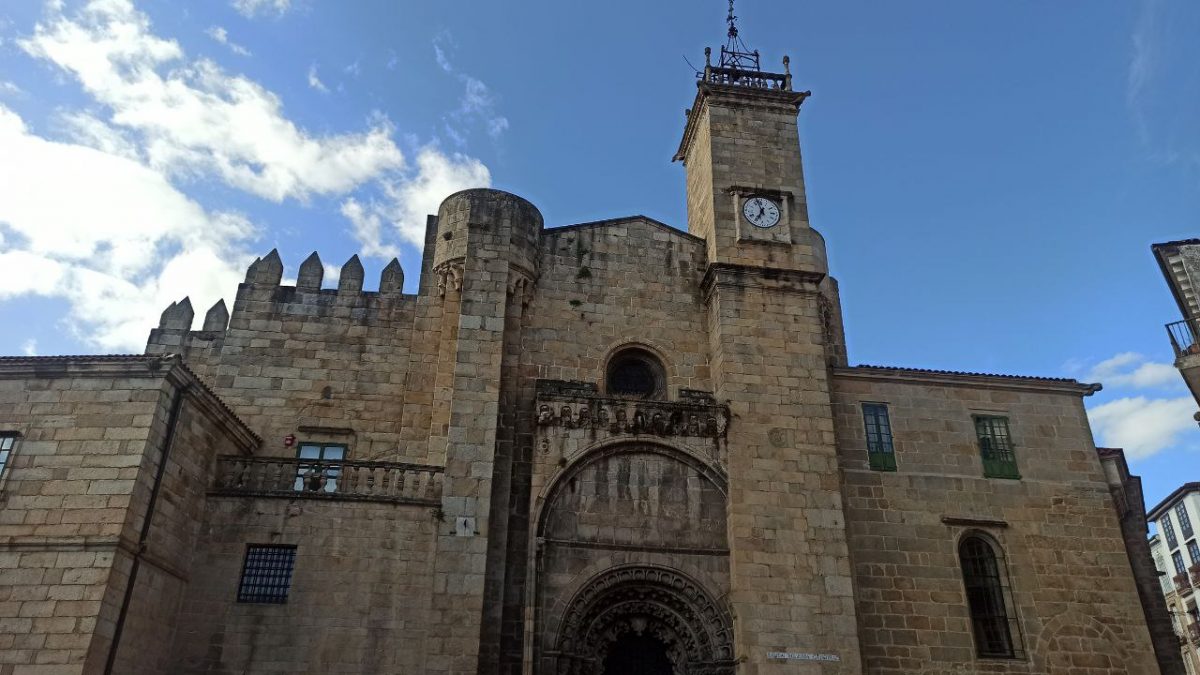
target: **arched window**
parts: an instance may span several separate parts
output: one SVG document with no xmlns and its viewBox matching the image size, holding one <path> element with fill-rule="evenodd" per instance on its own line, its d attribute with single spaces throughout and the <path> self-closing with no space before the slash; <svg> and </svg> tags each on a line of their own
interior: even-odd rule
<svg viewBox="0 0 1200 675">
<path fill-rule="evenodd" d="M 1002 553 L 990 540 L 978 535 L 970 535 L 962 539 L 959 546 L 959 556 L 971 619 L 977 655 L 984 658 L 1016 658 L 1020 656 L 1018 628 L 1016 624 Z"/>
<path fill-rule="evenodd" d="M 665 371 L 659 359 L 651 352 L 643 348 L 631 347 L 618 352 L 611 357 L 606 367 L 606 393 L 611 396 L 657 399 L 666 398 L 666 382 Z"/>
</svg>

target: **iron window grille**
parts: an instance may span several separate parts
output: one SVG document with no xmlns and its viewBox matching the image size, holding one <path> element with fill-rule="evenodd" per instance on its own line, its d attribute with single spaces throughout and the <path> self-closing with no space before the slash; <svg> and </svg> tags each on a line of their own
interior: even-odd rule
<svg viewBox="0 0 1200 675">
<path fill-rule="evenodd" d="M 959 555 L 977 653 L 980 658 L 1022 658 L 1021 651 L 1014 636 L 1019 635 L 1019 628 L 1016 624 L 1015 612 L 1011 611 L 1011 594 L 1001 561 L 992 545 L 981 537 L 968 535 L 959 545 Z"/>
<path fill-rule="evenodd" d="M 897 466 L 887 405 L 878 403 L 863 403 L 862 407 L 869 465 L 871 469 L 883 471 L 895 471 Z"/>
<path fill-rule="evenodd" d="M 1181 532 L 1184 539 L 1191 538 L 1194 534 L 1189 515 L 1184 502 L 1181 502 L 1175 506 L 1175 511 Z"/>
<path fill-rule="evenodd" d="M 1177 548 L 1178 544 L 1170 513 L 1166 513 L 1160 521 L 1165 539 L 1169 549 L 1173 549 Z"/>
<path fill-rule="evenodd" d="M 1186 573 L 1186 567 L 1181 551 L 1176 551 L 1172 553 L 1172 561 L 1177 575 L 1181 575 Z"/>
<path fill-rule="evenodd" d="M 8 466 L 18 435 L 16 432 L 0 432 L 0 477 L 3 477 Z"/>
<path fill-rule="evenodd" d="M 296 492 L 312 492 L 337 493 L 338 483 L 342 470 L 342 463 L 346 454 L 346 446 L 341 444 L 300 443 L 297 452 L 297 457 L 302 460 L 312 460 L 298 462 L 293 488 Z"/>
<path fill-rule="evenodd" d="M 974 418 L 976 432 L 979 443 L 985 477 L 994 478 L 1019 479 L 1020 475 L 1018 469 L 1007 417 L 999 416 L 985 416 L 981 415 Z"/>
<path fill-rule="evenodd" d="M 237 601 L 243 603 L 283 604 L 287 602 L 295 560 L 296 546 L 264 545 L 248 545 L 240 583 Z"/>
</svg>

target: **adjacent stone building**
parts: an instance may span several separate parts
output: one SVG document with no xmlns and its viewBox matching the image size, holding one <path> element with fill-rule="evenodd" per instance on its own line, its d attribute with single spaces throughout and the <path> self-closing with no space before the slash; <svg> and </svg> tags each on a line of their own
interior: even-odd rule
<svg viewBox="0 0 1200 675">
<path fill-rule="evenodd" d="M 1151 553 L 1161 578 L 1161 591 L 1165 598 L 1182 657 L 1189 675 L 1200 672 L 1200 612 L 1195 589 L 1200 586 L 1200 545 L 1193 522 L 1200 522 L 1200 482 L 1190 482 L 1182 485 L 1149 512 L 1148 517 L 1155 525 L 1156 533 L 1150 540 Z"/>
<path fill-rule="evenodd" d="M 1139 590 L 1147 567 L 1127 545 L 1116 496 L 1127 476 L 1109 477 L 1094 444 L 1081 401 L 1099 386 L 1063 379 L 848 365 L 836 280 L 828 272 L 824 237 L 810 224 L 796 123 L 807 92 L 793 91 L 791 74 L 762 71 L 756 55 L 731 45 L 701 74 L 676 157 L 686 169 L 687 232 L 638 216 L 548 228 L 534 204 L 512 194 L 479 188 L 450 195 L 429 220 L 417 294 L 405 294 L 399 263 L 385 267 L 377 290 L 365 291 L 357 257 L 344 264 L 336 288 L 325 288 L 316 253 L 301 265 L 295 286 L 281 286 L 283 263 L 275 251 L 253 263 L 232 304 L 210 308 L 197 332 L 187 299 L 166 309 L 144 356 L 0 358 L 0 674 L 569 674 L 664 673 L 695 675 L 970 673 L 1105 675 L 1160 672 Z"/>
</svg>

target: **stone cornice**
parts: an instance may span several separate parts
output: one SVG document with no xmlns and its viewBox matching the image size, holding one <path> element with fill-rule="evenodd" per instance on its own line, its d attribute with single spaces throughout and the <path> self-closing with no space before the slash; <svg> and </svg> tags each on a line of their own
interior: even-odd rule
<svg viewBox="0 0 1200 675">
<path fill-rule="evenodd" d="M 1079 396 L 1088 396 L 1100 390 L 1102 385 L 1063 378 L 1044 378 L 1012 375 L 941 371 L 870 366 L 832 367 L 831 374 L 837 378 L 897 382 L 911 384 L 931 384 L 943 386 L 966 386 L 977 388 L 1068 394 Z"/>
<path fill-rule="evenodd" d="M 701 282 L 701 291 L 706 303 L 714 290 L 720 287 L 743 288 L 758 288 L 776 291 L 798 293 L 818 293 L 816 286 L 826 277 L 825 273 L 802 270 L 761 267 L 726 263 L 714 263 L 709 265 Z"/>
</svg>

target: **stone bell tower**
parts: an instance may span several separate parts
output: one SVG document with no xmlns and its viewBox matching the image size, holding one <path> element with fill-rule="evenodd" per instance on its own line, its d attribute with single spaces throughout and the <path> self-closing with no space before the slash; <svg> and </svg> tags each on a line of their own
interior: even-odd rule
<svg viewBox="0 0 1200 675">
<path fill-rule="evenodd" d="M 696 100 L 687 113 L 687 123 L 675 160 L 684 162 L 687 173 L 688 232 L 708 240 L 709 261 L 825 272 L 824 241 L 810 228 L 798 137 L 797 113 L 810 92 L 793 91 L 788 56 L 783 58 L 784 73 L 763 72 L 757 50 L 749 52 L 738 38 L 731 8 L 729 16 L 729 44 L 721 47 L 718 65 L 713 65 L 711 49 L 706 49 L 706 65 L 699 78 Z"/>
<path fill-rule="evenodd" d="M 728 39 L 715 66 L 709 49 L 677 156 L 687 167 L 688 231 L 707 240 L 707 266 L 702 291 L 708 317 L 711 370 L 717 400 L 728 401 L 735 422 L 728 431 L 728 530 L 730 577 L 729 603 L 734 617 L 734 651 L 742 674 L 797 672 L 848 675 L 861 673 L 855 609 L 830 395 L 829 365 L 844 363 L 836 286 L 828 276 L 824 240 L 809 224 L 796 117 L 809 92 L 794 92 L 786 57 L 783 74 L 761 70 L 758 51 L 749 51 L 740 40 L 730 2 Z"/>
</svg>

